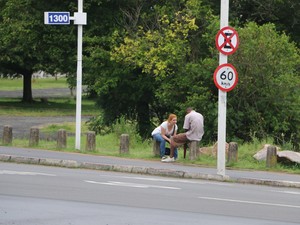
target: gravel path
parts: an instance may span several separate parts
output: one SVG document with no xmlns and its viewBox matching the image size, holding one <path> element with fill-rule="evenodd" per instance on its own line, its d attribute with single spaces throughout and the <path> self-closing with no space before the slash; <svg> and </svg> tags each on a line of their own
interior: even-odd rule
<svg viewBox="0 0 300 225">
<path fill-rule="evenodd" d="M 14 116 L 9 115 L 7 116 L 0 116 L 0 134 L 1 140 L 3 135 L 3 128 L 6 124 L 12 126 L 13 130 L 13 138 L 29 138 L 30 128 L 33 127 L 42 127 L 49 124 L 59 124 L 67 122 L 76 122 L 76 116 L 50 117 L 36 117 Z M 43 97 L 52 98 L 64 96 L 64 97 L 68 96 L 72 97 L 69 89 L 65 88 L 56 88 L 54 89 L 43 89 L 33 90 L 33 97 L 34 99 Z M 0 91 L 0 98 L 22 98 L 22 91 Z M 46 135 L 41 133 L 40 135 L 41 139 L 45 138 L 49 139 L 56 138 L 54 137 L 50 137 Z M 82 116 L 82 122 L 88 121 L 90 117 Z M 73 94 L 76 96 L 76 93 Z"/>
</svg>

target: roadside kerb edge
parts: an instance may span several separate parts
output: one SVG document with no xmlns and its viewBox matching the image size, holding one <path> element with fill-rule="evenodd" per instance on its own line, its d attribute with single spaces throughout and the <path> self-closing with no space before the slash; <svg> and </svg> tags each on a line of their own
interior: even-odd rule
<svg viewBox="0 0 300 225">
<path fill-rule="evenodd" d="M 81 163 L 74 160 L 70 160 L 52 159 L 18 156 L 4 154 L 0 154 L 0 161 L 5 162 L 10 162 L 28 164 L 32 164 L 50 166 L 64 167 L 69 168 L 78 168 L 98 170 L 131 173 L 151 175 L 160 176 L 164 176 L 180 178 L 197 179 L 217 181 L 226 182 L 232 182 L 244 184 L 264 185 L 268 186 L 300 188 L 300 182 L 282 181 L 271 180 L 251 178 L 235 178 L 227 176 L 215 175 L 199 173 L 193 173 L 189 172 L 166 169 L 159 169 L 148 167 L 142 167 L 127 165 L 114 165 L 97 163 L 83 162 Z"/>
</svg>

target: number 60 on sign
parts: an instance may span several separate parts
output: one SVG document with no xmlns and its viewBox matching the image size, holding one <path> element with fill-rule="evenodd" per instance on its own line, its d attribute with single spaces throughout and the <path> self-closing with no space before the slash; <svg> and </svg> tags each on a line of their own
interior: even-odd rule
<svg viewBox="0 0 300 225">
<path fill-rule="evenodd" d="M 238 75 L 236 69 L 231 64 L 227 63 L 228 64 L 223 64 L 217 67 L 217 68 L 214 73 L 214 82 L 218 89 L 219 89 L 226 92 L 231 91 L 236 85 L 238 81 Z"/>
</svg>

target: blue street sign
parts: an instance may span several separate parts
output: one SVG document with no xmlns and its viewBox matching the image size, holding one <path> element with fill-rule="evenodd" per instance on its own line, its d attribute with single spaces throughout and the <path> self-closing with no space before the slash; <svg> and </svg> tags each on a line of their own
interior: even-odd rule
<svg viewBox="0 0 300 225">
<path fill-rule="evenodd" d="M 68 12 L 44 12 L 44 24 L 55 25 L 69 25 L 70 23 L 70 13 Z"/>
</svg>

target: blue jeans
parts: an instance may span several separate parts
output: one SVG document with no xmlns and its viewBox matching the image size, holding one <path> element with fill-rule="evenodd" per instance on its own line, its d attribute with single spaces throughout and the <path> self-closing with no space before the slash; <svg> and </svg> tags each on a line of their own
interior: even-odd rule
<svg viewBox="0 0 300 225">
<path fill-rule="evenodd" d="M 166 147 L 165 149 L 166 140 L 160 135 L 162 134 L 155 134 L 154 136 L 153 134 L 153 138 L 157 141 L 160 142 L 160 157 L 163 157 L 165 155 Z M 174 158 L 177 159 L 178 155 L 178 151 L 176 147 L 174 150 Z"/>
</svg>

